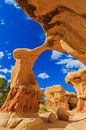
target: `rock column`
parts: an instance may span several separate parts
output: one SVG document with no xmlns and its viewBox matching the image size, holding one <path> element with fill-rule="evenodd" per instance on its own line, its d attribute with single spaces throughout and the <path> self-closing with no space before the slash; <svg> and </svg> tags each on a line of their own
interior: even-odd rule
<svg viewBox="0 0 86 130">
<path fill-rule="evenodd" d="M 82 70 L 84 69 L 80 70 L 76 72 L 71 72 L 67 75 L 66 80 L 67 83 L 72 85 L 72 87 L 73 85 L 77 93 L 78 102 L 77 107 L 77 112 L 86 112 L 86 70 Z"/>
<path fill-rule="evenodd" d="M 18 49 L 14 51 L 14 58 L 16 59 L 16 63 L 13 70 L 11 80 L 11 88 L 9 93 L 7 99 L 1 109 L 2 110 L 6 112 L 12 111 L 10 112 L 16 112 L 16 114 L 21 115 L 25 115 L 32 114 L 37 112 L 39 108 L 39 104 L 44 102 L 42 98 L 43 94 L 39 87 L 38 86 L 38 85 L 35 78 L 34 74 L 32 70 L 33 61 L 31 56 L 32 54 L 31 55 L 31 50 L 24 50 Z"/>
</svg>

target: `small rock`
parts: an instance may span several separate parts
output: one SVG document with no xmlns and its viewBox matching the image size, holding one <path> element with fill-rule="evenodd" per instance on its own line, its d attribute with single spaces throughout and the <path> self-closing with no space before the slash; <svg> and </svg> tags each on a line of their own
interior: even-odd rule
<svg viewBox="0 0 86 130">
<path fill-rule="evenodd" d="M 58 108 L 57 112 L 57 116 L 59 120 L 68 121 L 69 119 L 69 113 L 65 110 L 67 109 L 62 108 Z"/>
<path fill-rule="evenodd" d="M 48 118 L 48 122 L 53 124 L 57 122 L 57 119 L 55 114 L 54 113 L 50 113 L 49 117 Z"/>
</svg>

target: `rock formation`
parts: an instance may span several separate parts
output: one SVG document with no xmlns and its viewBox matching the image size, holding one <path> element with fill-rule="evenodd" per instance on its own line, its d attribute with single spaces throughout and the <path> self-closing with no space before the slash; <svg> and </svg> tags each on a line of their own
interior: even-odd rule
<svg viewBox="0 0 86 130">
<path fill-rule="evenodd" d="M 77 111 L 80 112 L 86 112 L 86 70 L 82 70 L 84 69 L 80 70 L 77 72 L 71 72 L 67 75 L 66 79 L 65 79 L 67 83 L 72 85 L 72 87 L 73 85 L 77 93 L 78 102 L 77 107 Z"/>
<path fill-rule="evenodd" d="M 57 108 L 62 107 L 68 109 L 69 109 L 66 96 L 65 95 L 65 91 L 62 86 L 58 85 L 54 85 L 54 86 L 46 88 L 45 90 L 46 100 L 46 107 L 47 109 L 52 108 Z"/>
<path fill-rule="evenodd" d="M 60 107 L 60 108 L 57 109 L 57 116 L 59 120 L 69 121 L 69 114 L 66 109 Z"/>
<path fill-rule="evenodd" d="M 71 124 L 66 127 L 66 125 L 68 125 L 69 117 L 68 113 L 65 112 L 63 108 L 69 109 L 68 108 L 68 102 L 67 96 L 69 99 L 69 96 L 65 94 L 65 93 L 64 89 L 60 86 L 54 86 L 54 89 L 50 88 L 46 89 L 45 93 L 46 95 L 47 100 L 46 105 L 49 109 L 49 107 L 63 107 L 62 109 L 60 108 L 57 114 L 59 118 L 67 121 L 66 123 L 57 121 L 57 117 L 53 114 L 50 115 L 48 119 L 49 122 L 45 122 L 42 118 L 34 114 L 38 112 L 39 107 L 40 103 L 43 103 L 43 94 L 38 85 L 35 78 L 34 74 L 32 70 L 33 65 L 36 60 L 41 53 L 46 50 L 56 50 L 62 52 L 66 52 L 77 58 L 85 64 L 86 64 L 86 0 L 81 1 L 79 0 L 45 0 L 16 0 L 26 13 L 36 21 L 38 21 L 42 26 L 46 32 L 47 36 L 47 38 L 50 37 L 50 39 L 43 45 L 37 48 L 32 50 L 28 49 L 16 49 L 13 54 L 16 61 L 16 63 L 13 70 L 11 78 L 11 88 L 9 93 L 7 99 L 1 109 L 0 114 L 0 126 L 12 128 L 15 128 L 15 130 L 24 130 L 29 129 L 38 130 L 42 130 L 55 127 L 58 128 L 67 128 L 64 130 L 71 130 L 71 125 L 73 129 L 80 129 L 85 128 L 84 130 L 86 129 L 86 121 L 82 123 Z M 73 85 L 77 93 L 78 100 L 77 111 L 80 112 L 86 112 L 86 70 L 81 70 L 77 72 L 73 72 L 67 75 L 66 80 L 66 82 Z M 85 116 L 81 119 L 86 118 L 86 114 Z M 55 126 L 51 124 L 55 123 L 56 122 Z M 78 118 L 80 118 L 81 120 L 80 114 Z M 77 119 L 77 115 L 76 113 L 76 117 Z M 85 127 L 82 126 L 84 125 Z"/>
<path fill-rule="evenodd" d="M 79 0 L 51 0 L 51 3 L 50 0 L 16 0 L 26 13 L 36 21 L 38 21 L 42 26 L 46 32 L 47 34 L 47 36 L 52 36 L 52 39 L 50 43 L 51 48 L 52 50 L 55 46 L 55 50 L 60 51 L 65 51 L 82 61 L 85 65 L 86 63 L 86 5 L 86 0 L 81 1 Z"/>
<path fill-rule="evenodd" d="M 36 79 L 32 70 L 33 65 L 36 60 L 41 53 L 48 48 L 47 44 L 45 42 L 45 44 L 37 48 L 32 50 L 28 49 L 18 49 L 14 50 L 13 54 L 16 61 L 16 63 L 12 72 L 11 81 L 11 89 L 5 102 L 1 109 L 2 111 L 7 112 L 16 112 L 17 115 L 27 115 L 33 113 L 37 113 L 39 108 L 40 103 L 43 103 L 43 94 L 38 85 L 36 81 Z"/>
</svg>

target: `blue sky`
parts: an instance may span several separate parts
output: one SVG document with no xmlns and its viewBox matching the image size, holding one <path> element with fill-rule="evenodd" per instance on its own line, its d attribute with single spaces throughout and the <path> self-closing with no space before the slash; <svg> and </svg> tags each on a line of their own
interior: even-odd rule
<svg viewBox="0 0 86 130">
<path fill-rule="evenodd" d="M 13 59 L 12 52 L 15 48 L 31 48 L 31 49 L 39 46 L 43 44 L 45 39 L 45 34 L 43 30 L 39 24 L 35 22 L 25 14 L 22 10 L 15 2 L 15 0 L 1 0 L 0 3 L 0 77 L 2 77 L 6 78 L 10 83 L 10 77 L 12 69 L 15 63 L 15 60 Z M 81 63 L 76 59 L 69 55 L 65 53 L 61 53 L 53 50 L 54 51 L 47 51 L 42 53 L 36 61 L 33 67 L 33 70 L 36 77 L 38 83 L 41 88 L 43 89 L 46 87 L 51 86 L 55 84 L 61 84 L 66 90 L 70 91 L 74 91 L 73 87 L 66 84 L 65 81 L 65 76 L 66 76 L 68 72 L 75 71 L 81 68 L 86 68 L 86 66 Z"/>
</svg>

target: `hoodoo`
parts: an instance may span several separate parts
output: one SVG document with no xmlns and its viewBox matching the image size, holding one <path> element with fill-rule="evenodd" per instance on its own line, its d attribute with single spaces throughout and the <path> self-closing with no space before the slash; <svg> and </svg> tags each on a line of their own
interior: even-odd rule
<svg viewBox="0 0 86 130">
<path fill-rule="evenodd" d="M 75 89 L 77 93 L 78 102 L 77 107 L 77 112 L 86 112 L 86 70 L 80 70 L 77 72 L 71 72 L 67 75 L 66 80 L 67 83 L 73 85 L 73 86 Z"/>
</svg>

